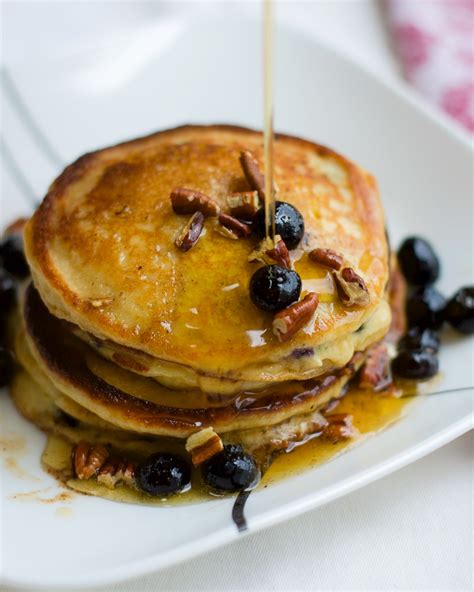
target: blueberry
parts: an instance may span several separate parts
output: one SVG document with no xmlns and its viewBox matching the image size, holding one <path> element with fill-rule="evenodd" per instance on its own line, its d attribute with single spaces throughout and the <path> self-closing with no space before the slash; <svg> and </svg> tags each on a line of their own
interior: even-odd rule
<svg viewBox="0 0 474 592">
<path fill-rule="evenodd" d="M 273 312 L 286 308 L 299 299 L 302 285 L 300 276 L 294 271 L 283 268 L 277 265 L 270 265 L 258 269 L 253 275 L 250 281 L 250 296 L 254 304 L 260 309 Z"/>
<path fill-rule="evenodd" d="M 13 278 L 4 269 L 0 268 L 0 313 L 5 314 L 10 308 L 14 302 L 15 298 L 15 287 Z"/>
<path fill-rule="evenodd" d="M 392 370 L 395 375 L 404 378 L 416 380 L 421 380 L 430 378 L 437 374 L 439 367 L 438 360 L 435 354 L 427 350 L 402 350 L 392 362 Z"/>
<path fill-rule="evenodd" d="M 438 257 L 429 243 L 424 239 L 417 237 L 410 237 L 403 242 L 398 252 L 398 259 L 401 270 L 408 283 L 415 286 L 423 286 L 432 284 L 438 279 L 440 271 L 440 265 Z"/>
<path fill-rule="evenodd" d="M 178 455 L 169 453 L 155 453 L 139 464 L 136 471 L 136 483 L 139 489 L 149 494 L 157 496 L 165 496 L 182 491 L 190 483 L 191 477 L 191 471 L 189 466 L 185 459 Z"/>
<path fill-rule="evenodd" d="M 460 288 L 448 302 L 445 309 L 445 320 L 449 322 L 453 328 L 464 334 L 474 334 L 474 287 L 472 286 Z"/>
<path fill-rule="evenodd" d="M 26 278 L 29 274 L 29 268 L 24 254 L 22 238 L 20 234 L 12 234 L 3 239 L 0 245 L 0 258 L 3 268 L 13 275 L 19 278 Z"/>
<path fill-rule="evenodd" d="M 288 249 L 294 249 L 299 243 L 303 237 L 304 233 L 304 221 L 302 216 L 298 210 L 292 205 L 286 202 L 275 201 L 275 233 L 281 236 Z M 258 236 L 263 239 L 266 235 L 265 226 L 265 208 L 261 207 L 257 212 L 254 219 L 253 225 Z M 269 232 L 272 230 L 269 227 Z"/>
<path fill-rule="evenodd" d="M 222 451 L 203 463 L 202 472 L 204 480 L 211 490 L 218 492 L 234 492 L 242 490 L 256 482 L 259 476 L 259 471 L 252 456 L 244 452 L 240 445 L 226 445 Z"/>
<path fill-rule="evenodd" d="M 6 348 L 0 347 L 0 388 L 8 385 L 13 374 L 13 360 L 10 354 Z"/>
<path fill-rule="evenodd" d="M 406 303 L 406 312 L 408 323 L 410 327 L 417 327 L 421 329 L 427 328 L 436 330 L 440 328 L 444 319 L 444 315 L 445 299 L 437 290 L 430 286 L 424 288 L 420 288 L 414 291 L 409 297 Z"/>
<path fill-rule="evenodd" d="M 418 327 L 412 327 L 400 340 L 398 343 L 398 349 L 400 350 L 419 350 L 417 349 L 428 350 L 436 354 L 439 351 L 440 341 L 436 332 L 430 329 L 422 329 Z"/>
</svg>

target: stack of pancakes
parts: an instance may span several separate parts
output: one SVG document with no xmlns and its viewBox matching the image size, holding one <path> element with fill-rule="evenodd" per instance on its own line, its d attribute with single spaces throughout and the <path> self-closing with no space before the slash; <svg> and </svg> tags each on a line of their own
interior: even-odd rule
<svg viewBox="0 0 474 592">
<path fill-rule="evenodd" d="M 383 215 L 374 179 L 359 167 L 327 148 L 293 137 L 278 135 L 275 142 L 275 174 L 279 200 L 294 204 L 305 220 L 305 235 L 299 246 L 289 254 L 302 280 L 303 292 L 318 292 L 320 304 L 309 323 L 284 343 L 272 333 L 272 315 L 256 308 L 249 297 L 249 280 L 260 264 L 248 259 L 259 242 L 256 237 L 234 239 L 219 232 L 216 219 L 206 218 L 200 240 L 186 253 L 176 247 L 175 240 L 187 218 L 173 212 L 169 194 L 177 187 L 191 188 L 212 197 L 225 212 L 229 194 L 250 190 L 239 161 L 241 151 L 251 151 L 263 170 L 262 134 L 233 126 L 184 126 L 85 155 L 70 166 L 57 179 L 25 229 L 25 250 L 33 280 L 24 290 L 16 340 L 17 355 L 28 377 L 38 387 L 14 398 L 23 412 L 42 424 L 31 411 L 38 396 L 47 397 L 50 409 L 58 409 L 87 426 L 133 435 L 183 438 L 210 425 L 226 441 L 238 441 L 253 449 L 271 442 L 303 438 L 319 408 L 343 394 L 345 385 L 364 360 L 368 348 L 383 338 L 390 324 L 390 311 L 386 297 L 388 254 Z M 317 247 L 333 249 L 364 279 L 371 299 L 366 307 L 346 307 L 339 299 L 329 269 L 308 259 L 308 252 Z"/>
</svg>

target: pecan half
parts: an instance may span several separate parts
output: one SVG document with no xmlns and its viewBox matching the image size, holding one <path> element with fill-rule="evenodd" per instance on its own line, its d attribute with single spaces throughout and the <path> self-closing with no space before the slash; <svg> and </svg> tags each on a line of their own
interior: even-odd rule
<svg viewBox="0 0 474 592">
<path fill-rule="evenodd" d="M 355 436 L 360 432 L 353 426 L 352 419 L 352 415 L 346 414 L 333 414 L 326 416 L 327 424 L 323 429 L 322 436 L 335 444 L 341 441 L 349 439 Z"/>
<path fill-rule="evenodd" d="M 309 259 L 314 262 L 337 271 L 341 268 L 343 261 L 343 257 L 331 249 L 316 248 L 311 251 L 308 255 Z"/>
<path fill-rule="evenodd" d="M 184 188 L 176 188 L 171 192 L 170 197 L 173 210 L 178 214 L 192 214 L 198 211 L 207 217 L 212 216 L 217 216 L 220 211 L 219 205 L 211 198 L 201 192 Z"/>
<path fill-rule="evenodd" d="M 227 204 L 232 215 L 237 218 L 243 220 L 252 220 L 259 207 L 259 199 L 257 191 L 247 191 L 249 192 L 233 193 L 227 197 Z"/>
<path fill-rule="evenodd" d="M 189 436 L 186 442 L 185 448 L 190 453 L 192 462 L 194 466 L 198 466 L 216 454 L 223 450 L 223 444 L 221 439 L 211 426 Z"/>
<path fill-rule="evenodd" d="M 342 304 L 349 307 L 354 305 L 363 306 L 367 306 L 370 301 L 370 297 L 368 289 L 363 279 L 351 268 L 346 267 L 339 272 L 333 272 L 333 274 L 339 298 Z"/>
<path fill-rule="evenodd" d="M 390 359 L 387 343 L 379 343 L 369 349 L 367 355 L 366 361 L 360 373 L 359 386 L 364 389 L 370 389 L 376 392 L 383 390 L 389 386 L 392 382 Z"/>
<path fill-rule="evenodd" d="M 100 470 L 97 477 L 97 481 L 111 489 L 112 489 L 121 481 L 130 486 L 135 486 L 135 481 L 134 477 L 135 473 L 135 468 L 134 464 L 118 457 L 114 457 L 107 460 Z"/>
<path fill-rule="evenodd" d="M 72 455 L 73 467 L 75 475 L 82 480 L 86 480 L 97 474 L 109 456 L 109 451 L 104 445 L 94 445 L 81 440 L 73 450 Z"/>
<path fill-rule="evenodd" d="M 282 267 L 287 269 L 291 269 L 291 261 L 288 249 L 287 249 L 286 245 L 281 238 L 277 243 L 276 241 L 274 248 L 268 250 L 264 253 L 277 264 Z"/>
<path fill-rule="evenodd" d="M 251 234 L 251 230 L 250 226 L 242 222 L 236 218 L 225 213 L 221 213 L 218 218 L 220 224 L 233 232 L 239 237 L 246 238 Z"/>
<path fill-rule="evenodd" d="M 202 231 L 204 222 L 204 215 L 201 211 L 196 211 L 183 228 L 175 239 L 175 245 L 184 252 L 186 252 L 194 246 L 198 241 Z"/>
<path fill-rule="evenodd" d="M 314 293 L 308 293 L 301 301 L 297 302 L 289 307 L 278 312 L 273 319 L 273 333 L 277 336 L 280 341 L 286 341 L 290 338 L 305 325 L 308 323 L 318 306 L 319 302 L 318 294 Z"/>
<path fill-rule="evenodd" d="M 259 197 L 262 202 L 265 198 L 265 183 L 264 176 L 261 172 L 258 164 L 252 155 L 249 151 L 242 151 L 240 154 L 240 163 L 246 179 L 251 188 L 257 191 Z"/>
</svg>

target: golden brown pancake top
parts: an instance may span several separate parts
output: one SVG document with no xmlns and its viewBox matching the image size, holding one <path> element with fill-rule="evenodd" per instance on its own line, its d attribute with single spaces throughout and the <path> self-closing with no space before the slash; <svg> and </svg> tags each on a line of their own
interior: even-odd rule
<svg viewBox="0 0 474 592">
<path fill-rule="evenodd" d="M 169 195 L 175 187 L 186 187 L 204 192 L 225 208 L 229 192 L 249 189 L 239 164 L 240 150 L 251 150 L 263 168 L 261 133 L 231 126 L 185 126 L 85 155 L 69 166 L 55 182 L 25 230 L 26 251 L 36 286 L 50 310 L 98 337 L 141 350 L 159 358 L 173 361 L 211 372 L 232 375 L 232 370 L 252 364 L 283 359 L 295 348 L 317 345 L 358 328 L 372 313 L 383 295 L 388 275 L 383 215 L 375 183 L 369 174 L 327 148 L 293 137 L 277 135 L 275 146 L 277 198 L 294 204 L 305 218 L 306 236 L 298 250 L 296 268 L 303 280 L 303 289 L 311 291 L 311 280 L 325 277 L 328 271 L 308 260 L 307 251 L 316 246 L 335 249 L 364 277 L 372 298 L 368 308 L 344 308 L 333 295 L 323 299 L 312 322 L 289 342 L 281 345 L 271 332 L 271 315 L 256 308 L 249 298 L 248 283 L 258 265 L 246 259 L 259 241 L 255 238 L 231 240 L 214 231 L 214 219 L 207 219 L 199 242 L 186 254 L 175 248 L 174 239 L 188 218 L 172 211 Z"/>
</svg>

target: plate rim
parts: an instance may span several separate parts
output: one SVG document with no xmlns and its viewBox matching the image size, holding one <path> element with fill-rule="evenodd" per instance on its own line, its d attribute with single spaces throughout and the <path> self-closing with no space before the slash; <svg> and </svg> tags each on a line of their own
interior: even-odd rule
<svg viewBox="0 0 474 592">
<path fill-rule="evenodd" d="M 25 578 L 11 578 L 6 574 L 0 579 L 1 585 L 12 585 L 21 589 L 46 590 L 50 591 L 63 589 L 78 590 L 99 586 L 111 585 L 154 573 L 206 553 L 219 546 L 224 546 L 305 513 L 368 485 L 424 457 L 468 432 L 474 429 L 474 414 L 469 414 L 435 434 L 390 458 L 390 461 L 384 460 L 354 477 L 350 477 L 340 482 L 336 490 L 327 488 L 315 494 L 308 494 L 297 501 L 289 503 L 259 515 L 252 520 L 251 529 L 238 533 L 233 525 L 229 525 L 190 543 L 178 546 L 167 551 L 130 562 L 123 565 L 96 572 L 92 577 L 87 574 L 75 578 L 74 582 L 63 577 L 43 579 L 40 583 L 33 579 Z M 474 394 L 474 388 L 469 388 L 468 392 Z M 458 391 L 452 391 L 449 396 L 454 396 Z"/>
</svg>

